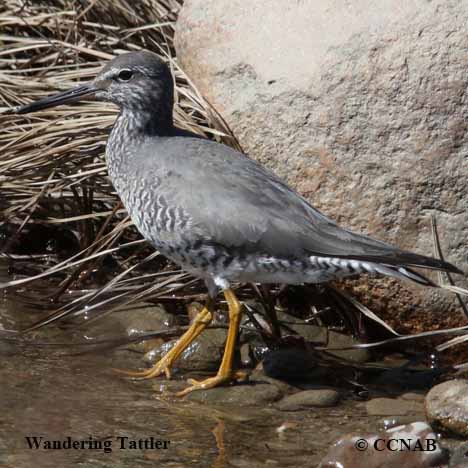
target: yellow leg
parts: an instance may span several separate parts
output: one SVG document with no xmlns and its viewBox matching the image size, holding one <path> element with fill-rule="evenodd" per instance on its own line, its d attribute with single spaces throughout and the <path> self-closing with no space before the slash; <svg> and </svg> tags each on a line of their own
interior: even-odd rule
<svg viewBox="0 0 468 468">
<path fill-rule="evenodd" d="M 185 349 L 196 339 L 209 324 L 212 320 L 211 301 L 209 301 L 203 309 L 198 313 L 189 329 L 182 335 L 171 350 L 165 355 L 151 368 L 144 371 L 137 372 L 115 369 L 119 372 L 132 377 L 139 377 L 143 379 L 147 379 L 155 377 L 164 373 L 169 380 L 171 376 L 170 369 L 174 363 Z"/>
<path fill-rule="evenodd" d="M 230 381 L 236 378 L 237 374 L 233 374 L 232 367 L 234 355 L 234 351 L 241 319 L 242 316 L 241 305 L 234 293 L 231 289 L 226 289 L 224 293 L 229 309 L 229 326 L 225 349 L 221 365 L 216 376 L 207 379 L 202 381 L 191 379 L 188 381 L 191 386 L 177 394 L 177 396 L 183 396 L 193 391 L 198 390 L 211 388 Z"/>
</svg>

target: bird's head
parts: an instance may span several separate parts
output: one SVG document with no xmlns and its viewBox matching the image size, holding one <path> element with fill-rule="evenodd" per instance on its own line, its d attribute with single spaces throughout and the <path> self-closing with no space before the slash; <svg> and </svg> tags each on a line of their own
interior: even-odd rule
<svg viewBox="0 0 468 468">
<path fill-rule="evenodd" d="M 172 113 L 173 97 L 173 80 L 168 66 L 154 53 L 145 51 L 127 53 L 119 56 L 107 63 L 94 80 L 71 89 L 39 100 L 23 106 L 19 106 L 8 111 L 8 113 L 24 114 L 77 101 L 84 99 L 111 102 L 117 105 L 123 110 L 134 111 L 140 113 L 146 110 L 155 113 L 162 111 Z"/>
</svg>

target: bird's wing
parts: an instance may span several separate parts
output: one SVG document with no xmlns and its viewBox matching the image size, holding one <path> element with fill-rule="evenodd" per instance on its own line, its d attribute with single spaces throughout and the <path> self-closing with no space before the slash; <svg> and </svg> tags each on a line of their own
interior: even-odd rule
<svg viewBox="0 0 468 468">
<path fill-rule="evenodd" d="M 165 171 L 165 193 L 171 200 L 171 204 L 182 209 L 192 219 L 189 236 L 228 247 L 236 247 L 245 252 L 259 252 L 276 257 L 300 259 L 312 255 L 380 262 L 392 265 L 413 265 L 439 269 L 449 269 L 446 262 L 403 251 L 384 243 L 342 228 L 313 207 L 275 175 L 253 160 L 229 147 L 206 140 L 174 137 L 166 140 L 164 148 L 159 148 L 158 153 L 165 156 L 158 163 Z"/>
</svg>

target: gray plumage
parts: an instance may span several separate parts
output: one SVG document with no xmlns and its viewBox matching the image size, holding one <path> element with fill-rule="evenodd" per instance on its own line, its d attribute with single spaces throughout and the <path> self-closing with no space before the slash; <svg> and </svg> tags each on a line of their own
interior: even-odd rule
<svg viewBox="0 0 468 468">
<path fill-rule="evenodd" d="M 95 80 L 72 91 L 16 109 L 17 112 L 28 112 L 59 103 L 60 95 L 68 100 L 93 94 L 96 99 L 114 102 L 121 110 L 107 143 L 106 154 L 109 173 L 115 187 L 138 230 L 163 254 L 191 273 L 204 279 L 213 296 L 219 288 L 226 289 L 232 281 L 269 283 L 274 282 L 287 283 L 320 282 L 361 273 L 382 274 L 412 280 L 425 285 L 434 285 L 430 280 L 410 269 L 414 266 L 460 273 L 458 269 L 447 262 L 404 251 L 387 244 L 342 228 L 318 211 L 274 174 L 246 156 L 226 146 L 202 138 L 174 127 L 172 118 L 173 82 L 169 69 L 155 54 L 148 52 L 135 52 L 120 56 L 107 64 Z"/>
</svg>

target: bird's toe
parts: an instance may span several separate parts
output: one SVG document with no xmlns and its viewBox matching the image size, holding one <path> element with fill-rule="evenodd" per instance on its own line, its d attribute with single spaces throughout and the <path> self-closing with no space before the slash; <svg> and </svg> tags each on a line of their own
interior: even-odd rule
<svg viewBox="0 0 468 468">
<path fill-rule="evenodd" d="M 162 363 L 163 359 L 162 359 L 152 367 L 143 371 L 133 371 L 121 369 L 112 369 L 115 371 L 126 376 L 139 380 L 150 379 L 165 374 L 167 379 L 171 379 L 170 364 L 163 362 Z"/>
</svg>

